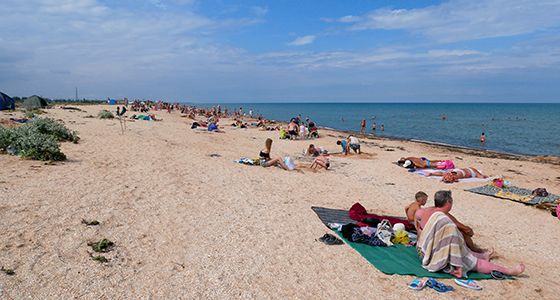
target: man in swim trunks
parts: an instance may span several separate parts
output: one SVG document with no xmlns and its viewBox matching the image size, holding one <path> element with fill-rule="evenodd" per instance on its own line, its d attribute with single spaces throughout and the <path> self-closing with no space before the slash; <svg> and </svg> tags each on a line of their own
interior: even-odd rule
<svg viewBox="0 0 560 300">
<path fill-rule="evenodd" d="M 351 134 L 348 138 L 347 143 L 348 141 L 348 148 L 346 154 L 348 154 L 349 149 L 355 150 L 354 151 L 355 153 L 360 154 L 361 154 L 360 146 L 360 142 L 359 139 L 352 135 Z"/>
</svg>

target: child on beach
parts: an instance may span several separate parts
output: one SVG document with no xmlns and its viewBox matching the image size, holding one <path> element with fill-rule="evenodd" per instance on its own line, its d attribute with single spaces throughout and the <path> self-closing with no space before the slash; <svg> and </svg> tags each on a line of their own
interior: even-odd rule
<svg viewBox="0 0 560 300">
<path fill-rule="evenodd" d="M 347 141 L 345 140 L 338 140 L 336 143 L 342 147 L 342 153 L 347 154 Z"/>
<path fill-rule="evenodd" d="M 420 191 L 415 194 L 415 202 L 414 202 L 410 204 L 405 208 L 405 212 L 408 220 L 409 222 L 414 223 L 414 220 L 416 212 L 420 208 L 427 203 L 428 196 L 425 192 L 421 191 Z"/>
</svg>

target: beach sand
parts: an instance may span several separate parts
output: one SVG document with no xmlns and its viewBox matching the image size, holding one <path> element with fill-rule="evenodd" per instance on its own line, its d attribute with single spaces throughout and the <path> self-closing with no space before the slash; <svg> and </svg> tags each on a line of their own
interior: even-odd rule
<svg viewBox="0 0 560 300">
<path fill-rule="evenodd" d="M 103 106 L 82 106 L 83 112 L 49 108 L 46 116 L 63 120 L 69 128 L 78 131 L 81 138 L 79 144 L 63 143 L 61 147 L 69 160 L 51 164 L 0 154 L 0 265 L 15 270 L 13 277 L 0 273 L 0 299 L 45 299 L 78 298 L 85 299 L 178 298 L 229 299 L 234 298 L 367 299 L 438 298 L 438 294 L 430 288 L 417 293 L 406 286 L 414 277 L 383 274 L 347 245 L 327 246 L 315 240 L 329 231 L 310 209 L 312 205 L 346 210 L 357 201 L 373 213 L 405 216 L 403 210 L 419 189 L 428 193 L 430 204 L 436 190 L 451 189 L 454 197 L 453 215 L 475 230 L 475 240 L 481 247 L 495 247 L 499 264 L 512 265 L 521 261 L 526 264 L 526 273 L 516 280 L 499 281 L 491 280 L 481 281 L 482 291 L 465 290 L 448 280 L 442 281 L 455 287 L 452 298 L 558 299 L 560 291 L 559 221 L 544 210 L 463 191 L 484 183 L 459 183 L 451 185 L 409 173 L 392 163 L 402 156 L 421 156 L 454 159 L 458 166 L 472 166 L 489 175 L 505 175 L 516 185 L 529 188 L 545 187 L 551 193 L 560 193 L 560 165 L 485 157 L 418 143 L 387 140 L 363 140 L 363 151 L 370 154 L 367 160 L 354 157 L 331 157 L 332 170 L 312 172 L 303 168 L 300 172 L 241 165 L 232 162 L 241 157 L 256 157 L 266 138 L 273 138 L 272 157 L 290 155 L 299 163 L 310 164 L 297 159 L 310 142 L 278 140 L 278 132 L 225 128 L 226 134 L 190 130 L 190 120 L 177 113 L 155 112 L 162 122 L 141 121 L 127 122 L 127 132 L 122 136 L 119 121 L 84 117 L 97 114 Z M 92 260 L 89 243 L 103 238 L 116 242 L 114 249 L 105 255 L 110 261 L 104 264 Z M 323 137 L 311 143 L 338 152 L 335 142 L 340 133 L 322 130 Z M 100 221 L 100 226 L 85 226 L 81 219 Z M 1 111 L 0 120 L 12 117 Z"/>
</svg>

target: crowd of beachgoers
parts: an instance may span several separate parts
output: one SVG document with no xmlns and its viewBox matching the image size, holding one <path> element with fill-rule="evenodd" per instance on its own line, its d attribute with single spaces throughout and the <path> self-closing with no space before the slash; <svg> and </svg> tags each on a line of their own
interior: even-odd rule
<svg viewBox="0 0 560 300">
<path fill-rule="evenodd" d="M 164 122 L 167 114 L 176 115 L 196 133 L 220 133 L 226 136 L 242 129 L 262 131 L 262 147 L 255 149 L 246 149 L 238 152 L 240 159 L 236 161 L 242 164 L 262 167 L 268 171 L 277 167 L 289 172 L 306 173 L 310 171 L 317 176 L 337 170 L 337 163 L 342 164 L 345 159 L 362 160 L 372 160 L 371 142 L 367 136 L 356 133 L 339 134 L 330 139 L 313 119 L 296 113 L 292 119 L 284 121 L 271 120 L 261 115 L 255 115 L 252 110 L 245 112 L 242 108 L 230 110 L 219 105 L 208 107 L 168 103 L 161 101 L 136 101 L 108 107 L 123 119 L 146 120 Z M 474 289 L 480 288 L 479 283 L 467 278 L 469 272 L 488 274 L 494 278 L 501 279 L 522 274 L 526 266 L 521 262 L 508 267 L 495 262 L 495 250 L 491 247 L 482 247 L 477 244 L 473 224 L 467 224 L 451 213 L 455 201 L 451 191 L 442 189 L 433 194 L 433 205 L 428 204 L 430 196 L 426 192 L 415 190 L 410 192 L 411 203 L 402 207 L 402 216 L 393 217 L 382 214 L 363 214 L 353 223 L 341 224 L 335 223 L 328 225 L 347 242 L 366 244 L 372 247 L 383 247 L 400 244 L 417 248 L 419 263 L 424 269 L 435 274 L 445 272 L 457 278 L 457 284 Z M 441 182 L 451 185 L 464 182 L 482 182 L 497 190 L 495 196 L 520 202 L 549 197 L 547 191 L 540 187 L 532 191 L 532 195 L 518 195 L 506 189 L 512 184 L 502 176 L 490 176 L 491 170 L 485 171 L 452 157 L 426 157 L 418 153 L 408 153 L 408 156 L 399 156 L 384 164 L 401 167 L 402 172 L 408 171 L 428 178 L 439 178 Z M 285 151 L 273 151 L 273 145 L 276 140 L 292 144 L 303 145 L 303 151 L 286 156 L 274 154 Z M 417 289 L 431 285 L 434 289 L 444 290 L 448 288 L 436 281 L 422 280 L 411 282 L 410 288 Z M 321 240 L 326 244 L 331 245 L 343 243 L 337 236 L 327 234 Z M 546 209 L 554 212 L 558 210 L 557 199 L 553 208 L 550 204 Z M 349 211 L 351 217 L 357 207 L 353 206 Z"/>
</svg>

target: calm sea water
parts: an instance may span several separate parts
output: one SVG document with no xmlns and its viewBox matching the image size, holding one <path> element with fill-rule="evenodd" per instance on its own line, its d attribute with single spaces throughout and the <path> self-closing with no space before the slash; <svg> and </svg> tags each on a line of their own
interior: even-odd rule
<svg viewBox="0 0 560 300">
<path fill-rule="evenodd" d="M 300 114 L 304 120 L 308 116 L 320 126 L 338 129 L 360 131 L 360 119 L 365 118 L 367 122 L 367 130 L 370 134 L 372 122 L 377 124 L 376 135 L 381 136 L 424 140 L 474 148 L 480 148 L 520 154 L 551 155 L 560 156 L 560 104 L 485 104 L 481 103 L 471 104 L 461 103 L 457 104 L 425 103 L 420 104 L 398 103 L 352 103 L 348 104 L 338 103 L 240 103 L 236 104 L 222 104 L 220 106 L 238 110 L 241 106 L 246 113 L 252 108 L 254 115 L 262 114 L 266 118 L 285 121 Z M 481 146 L 478 138 L 483 131 L 487 137 L 485 145 Z M 382 123 L 385 130 L 379 131 Z M 442 120 L 442 115 L 446 116 L 447 120 Z"/>
</svg>

